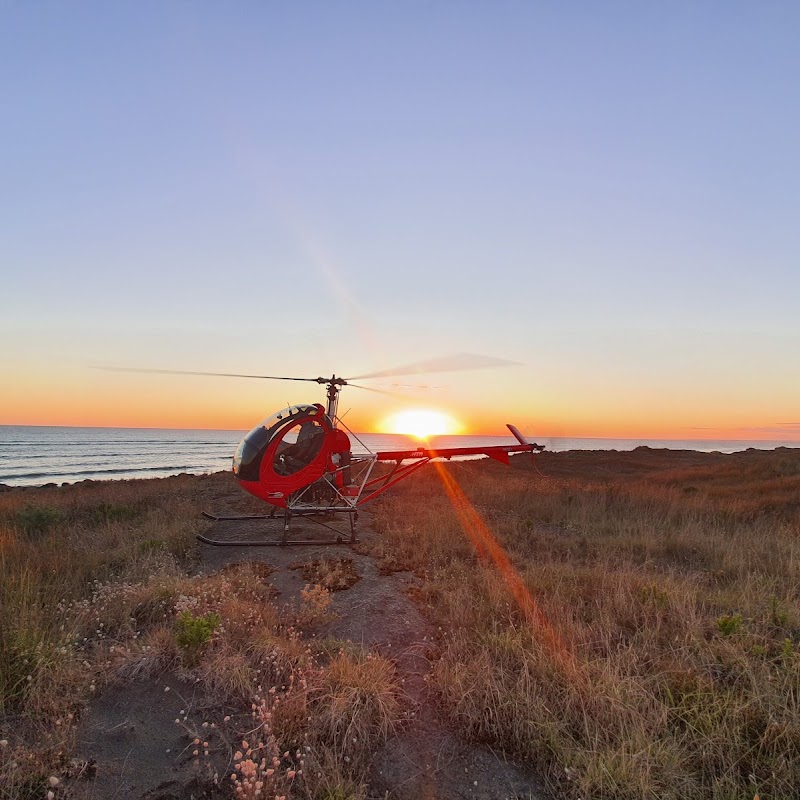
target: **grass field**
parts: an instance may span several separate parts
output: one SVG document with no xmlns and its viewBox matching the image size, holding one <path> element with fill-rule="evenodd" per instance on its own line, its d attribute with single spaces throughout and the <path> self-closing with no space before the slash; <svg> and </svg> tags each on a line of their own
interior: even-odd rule
<svg viewBox="0 0 800 800">
<path fill-rule="evenodd" d="M 800 449 L 728 456 L 640 451 L 629 454 L 555 454 L 537 459 L 544 478 L 518 457 L 513 471 L 483 461 L 450 465 L 408 483 L 379 508 L 380 556 L 386 569 L 413 568 L 427 579 L 420 598 L 440 627 L 441 643 L 432 672 L 442 700 L 458 729 L 540 767 L 557 796 L 589 798 L 789 798 L 800 793 Z"/>
<path fill-rule="evenodd" d="M 363 796 L 363 776 L 371 750 L 394 730 L 400 715 L 400 690 L 392 662 L 349 643 L 322 639 L 309 643 L 302 635 L 327 619 L 330 596 L 323 584 L 329 577 L 316 566 L 320 584 L 308 584 L 297 605 L 278 604 L 268 582 L 270 567 L 259 563 L 234 565 L 207 576 L 193 576 L 196 554 L 194 535 L 203 525 L 200 509 L 231 484 L 230 475 L 89 484 L 0 494 L 0 785 L 2 799 L 71 797 L 70 778 L 87 767 L 73 760 L 77 726 L 91 696 L 136 679 L 162 685 L 164 673 L 175 674 L 208 694 L 203 721 L 183 711 L 175 723 L 182 729 L 201 797 L 322 797 L 357 800 Z"/>
<path fill-rule="evenodd" d="M 534 470 L 525 456 L 513 459 L 512 469 L 485 461 L 435 466 L 400 485 L 374 508 L 374 524 L 381 534 L 369 548 L 385 570 L 414 569 L 424 580 L 414 596 L 439 630 L 430 679 L 456 730 L 538 768 L 556 798 L 785 798 L 798 796 L 800 777 L 800 449 L 728 456 L 641 450 L 630 453 L 544 454 Z M 274 604 L 263 569 L 245 566 L 205 578 L 190 578 L 200 510 L 229 476 L 179 477 L 162 480 L 90 484 L 0 494 L 0 797 L 43 797 L 69 773 L 75 727 L 92 695 L 115 682 L 171 670 L 192 675 L 224 702 L 256 716 L 258 741 L 241 744 L 235 718 L 207 745 L 198 731 L 197 771 L 213 783 L 214 754 L 228 749 L 240 796 L 254 796 L 256 783 L 286 797 L 359 798 L 371 749 L 395 729 L 400 718 L 399 693 L 391 661 L 338 642 L 309 645 L 301 633 L 324 619 L 329 599 L 324 585 L 311 585 L 301 604 L 289 611 Z"/>
</svg>

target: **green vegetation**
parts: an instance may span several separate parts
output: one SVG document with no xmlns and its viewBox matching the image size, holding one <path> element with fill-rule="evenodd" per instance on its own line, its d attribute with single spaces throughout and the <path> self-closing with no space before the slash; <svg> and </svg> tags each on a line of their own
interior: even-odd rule
<svg viewBox="0 0 800 800">
<path fill-rule="evenodd" d="M 11 518 L 28 538 L 38 538 L 48 533 L 58 524 L 64 520 L 64 515 L 60 510 L 47 506 L 28 506 L 15 512 Z"/>
<path fill-rule="evenodd" d="M 202 651 L 220 624 L 221 620 L 219 613 L 213 611 L 196 617 L 187 609 L 178 614 L 176 621 L 176 640 L 179 647 L 184 651 L 186 663 L 190 666 L 194 666 L 198 660 Z"/>
<path fill-rule="evenodd" d="M 107 524 L 115 522 L 127 522 L 141 518 L 144 513 L 135 507 L 124 505 L 115 505 L 106 501 L 97 505 L 93 510 L 93 515 L 97 524 Z"/>
<path fill-rule="evenodd" d="M 733 615 L 723 615 L 717 619 L 717 627 L 721 635 L 726 636 L 730 636 L 739 632 L 743 624 L 743 617 L 739 614 L 735 614 Z"/>
</svg>

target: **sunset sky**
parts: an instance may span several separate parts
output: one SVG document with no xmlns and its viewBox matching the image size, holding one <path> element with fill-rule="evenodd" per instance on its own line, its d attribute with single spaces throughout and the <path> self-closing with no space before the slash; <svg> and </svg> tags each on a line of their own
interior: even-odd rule
<svg viewBox="0 0 800 800">
<path fill-rule="evenodd" d="M 350 427 L 368 431 L 407 407 L 448 411 L 470 432 L 497 432 L 512 421 L 532 435 L 800 440 L 800 5 L 794 3 L 248 2 L 20 2 L 0 2 L 0 424 L 248 428 L 280 406 L 325 400 L 321 386 L 100 371 L 96 365 L 308 376 L 363 373 L 463 351 L 517 361 L 516 366 L 394 380 L 435 387 L 403 390 L 399 397 L 347 389 L 339 407 Z"/>
</svg>

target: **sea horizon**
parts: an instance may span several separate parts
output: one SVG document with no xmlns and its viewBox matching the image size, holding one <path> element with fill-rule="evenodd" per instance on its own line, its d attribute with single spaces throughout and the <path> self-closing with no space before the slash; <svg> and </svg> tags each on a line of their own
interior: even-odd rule
<svg viewBox="0 0 800 800">
<path fill-rule="evenodd" d="M 204 474 L 229 469 L 233 453 L 245 430 L 229 429 L 115 427 L 106 426 L 0 425 L 0 484 L 15 487 L 74 483 L 83 480 L 117 480 L 151 477 L 164 477 L 181 473 Z M 603 437 L 566 437 L 530 436 L 531 440 L 543 444 L 552 452 L 583 450 L 631 451 L 638 447 L 730 453 L 751 449 L 772 450 L 781 447 L 800 448 L 800 441 L 743 439 L 634 439 Z M 414 448 L 423 444 L 442 447 L 485 446 L 491 444 L 516 444 L 512 435 L 472 434 L 430 437 L 427 441 L 404 435 L 356 432 L 351 434 L 353 453 Z"/>
<path fill-rule="evenodd" d="M 250 428 L 177 427 L 160 426 L 96 425 L 25 424 L 7 423 L 0 423 L 0 428 L 29 428 L 81 430 L 105 430 L 182 431 L 235 432 L 245 434 Z M 704 442 L 759 442 L 770 443 L 776 446 L 800 447 L 800 440 L 784 440 L 751 438 L 718 438 L 690 437 L 673 438 L 669 437 L 626 437 L 594 436 L 547 436 L 539 434 L 541 438 L 556 438 L 574 441 L 584 440 L 597 441 L 605 440 L 612 441 L 650 441 L 683 442 L 693 441 Z M 466 434 L 452 434 L 447 438 L 466 437 L 504 437 L 504 433 L 470 433 Z M 374 432 L 357 432 L 358 435 L 383 436 L 406 436 L 410 439 L 416 438 L 408 434 L 394 434 Z M 430 439 L 444 437 L 431 435 Z"/>
</svg>

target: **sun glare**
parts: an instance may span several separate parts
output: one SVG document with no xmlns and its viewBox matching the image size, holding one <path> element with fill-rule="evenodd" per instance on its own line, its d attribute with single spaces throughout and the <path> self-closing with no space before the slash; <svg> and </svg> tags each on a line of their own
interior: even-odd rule
<svg viewBox="0 0 800 800">
<path fill-rule="evenodd" d="M 426 439 L 432 436 L 443 435 L 453 435 L 461 432 L 461 425 L 452 417 L 442 412 L 426 409 L 408 409 L 394 414 L 385 420 L 381 427 L 383 432 L 409 435 L 419 439 Z"/>
</svg>

